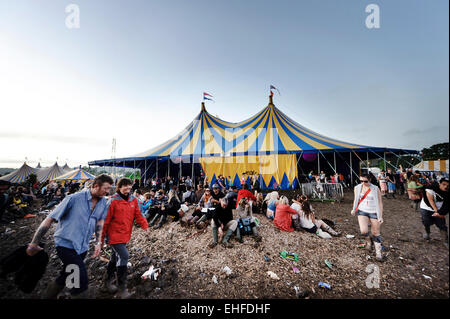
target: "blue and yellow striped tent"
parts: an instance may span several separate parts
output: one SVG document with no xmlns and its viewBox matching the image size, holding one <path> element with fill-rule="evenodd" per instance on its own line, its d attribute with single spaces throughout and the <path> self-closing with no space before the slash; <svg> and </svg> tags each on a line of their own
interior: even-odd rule
<svg viewBox="0 0 450 319">
<path fill-rule="evenodd" d="M 64 173 L 63 169 L 55 162 L 56 163 L 52 166 L 47 168 L 40 169 L 37 173 L 37 178 L 40 183 L 50 180 L 55 180 L 56 178 Z"/>
<path fill-rule="evenodd" d="M 1 180 L 5 180 L 10 182 L 19 184 L 25 182 L 26 178 L 30 175 L 32 174 L 36 174 L 38 170 L 29 166 L 25 163 L 20 167 L 20 168 L 4 176 L 0 177 Z"/>
<path fill-rule="evenodd" d="M 173 138 L 158 146 L 130 157 L 89 162 L 89 165 L 112 166 L 123 166 L 140 168 L 144 173 L 148 171 L 150 165 L 150 172 L 157 170 L 167 161 L 166 165 L 168 174 L 173 171 L 170 162 L 177 164 L 182 163 L 199 163 L 212 184 L 219 175 L 230 176 L 235 184 L 238 184 L 243 172 L 256 172 L 261 178 L 260 182 L 264 188 L 272 188 L 274 182 L 284 188 L 289 188 L 297 182 L 297 164 L 302 154 L 313 153 L 326 157 L 326 153 L 363 152 L 382 152 L 388 149 L 350 143 L 327 137 L 317 133 L 301 125 L 285 114 L 273 104 L 272 97 L 270 97 L 269 104 L 255 115 L 248 119 L 238 123 L 227 122 L 208 113 L 203 102 L 200 112 L 188 126 Z M 185 169 L 180 167 L 184 175 L 191 175 L 184 173 Z"/>
<path fill-rule="evenodd" d="M 66 180 L 78 180 L 82 181 L 86 180 L 93 179 L 96 177 L 95 175 L 91 174 L 80 168 L 68 172 L 56 178 L 55 180 L 59 181 Z"/>
</svg>

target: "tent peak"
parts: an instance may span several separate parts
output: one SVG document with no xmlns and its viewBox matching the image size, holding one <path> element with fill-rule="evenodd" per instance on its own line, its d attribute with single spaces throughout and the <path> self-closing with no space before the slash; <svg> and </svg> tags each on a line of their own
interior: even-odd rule
<svg viewBox="0 0 450 319">
<path fill-rule="evenodd" d="M 273 96 L 271 95 L 269 95 L 269 106 L 273 106 Z"/>
</svg>

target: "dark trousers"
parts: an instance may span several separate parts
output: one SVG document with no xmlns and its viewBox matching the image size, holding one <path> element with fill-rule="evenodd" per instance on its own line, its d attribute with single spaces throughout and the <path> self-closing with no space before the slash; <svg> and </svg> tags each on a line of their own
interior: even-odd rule
<svg viewBox="0 0 450 319">
<path fill-rule="evenodd" d="M 66 278 L 70 275 L 76 273 L 72 269 L 67 269 L 68 265 L 77 265 L 79 270 L 79 284 L 80 282 L 79 288 L 71 288 L 71 294 L 75 295 L 79 294 L 88 289 L 88 275 L 86 267 L 84 263 L 84 258 L 86 257 L 87 251 L 80 255 L 73 249 L 57 246 L 56 248 L 57 254 L 63 264 L 63 267 L 59 277 L 56 280 L 57 283 L 62 286 L 66 286 Z M 66 268 L 68 271 L 66 273 Z"/>
<path fill-rule="evenodd" d="M 443 218 L 433 217 L 434 211 L 430 211 L 422 209 L 421 210 L 422 222 L 424 226 L 427 233 L 430 233 L 430 226 L 434 224 L 435 225 L 441 230 L 447 232 L 447 228 L 445 218 Z"/>
<path fill-rule="evenodd" d="M 116 266 L 116 267 L 123 266 L 127 266 L 129 257 L 129 254 L 125 243 L 121 243 L 123 244 L 113 244 L 111 245 L 112 251 L 111 258 L 110 262 Z"/>
</svg>

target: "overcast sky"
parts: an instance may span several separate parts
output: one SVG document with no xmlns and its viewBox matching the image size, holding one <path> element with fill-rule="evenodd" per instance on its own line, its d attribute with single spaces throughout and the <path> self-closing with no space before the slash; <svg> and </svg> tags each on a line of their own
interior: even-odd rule
<svg viewBox="0 0 450 319">
<path fill-rule="evenodd" d="M 190 0 L 138 1 L 0 1 L 0 167 L 19 167 L 27 157 L 29 165 L 67 162 L 72 166 L 111 157 L 111 139 L 117 138 L 117 156 L 121 157 L 143 152 L 176 135 L 199 113 L 203 91 L 214 95 L 216 103 L 207 103 L 207 111 L 227 121 L 239 122 L 255 114 L 267 105 L 270 83 L 280 89 L 281 96 L 275 95 L 274 102 L 279 109 L 301 124 L 321 134 L 352 143 L 420 150 L 435 143 L 448 142 L 449 84 L 448 0 L 418 1 L 337 1 Z M 380 29 L 366 29 L 366 6 L 371 3 L 380 5 Z M 66 28 L 66 5 L 76 3 L 80 10 L 80 29 Z"/>
</svg>

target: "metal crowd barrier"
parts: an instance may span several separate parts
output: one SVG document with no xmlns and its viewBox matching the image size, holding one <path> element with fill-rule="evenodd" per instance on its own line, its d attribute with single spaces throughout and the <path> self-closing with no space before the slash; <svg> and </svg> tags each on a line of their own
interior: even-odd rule
<svg viewBox="0 0 450 319">
<path fill-rule="evenodd" d="M 301 186 L 302 193 L 312 199 L 329 200 L 334 200 L 339 201 L 343 199 L 344 197 L 343 185 L 339 183 L 321 183 L 313 182 L 311 183 L 302 183 Z"/>
</svg>

